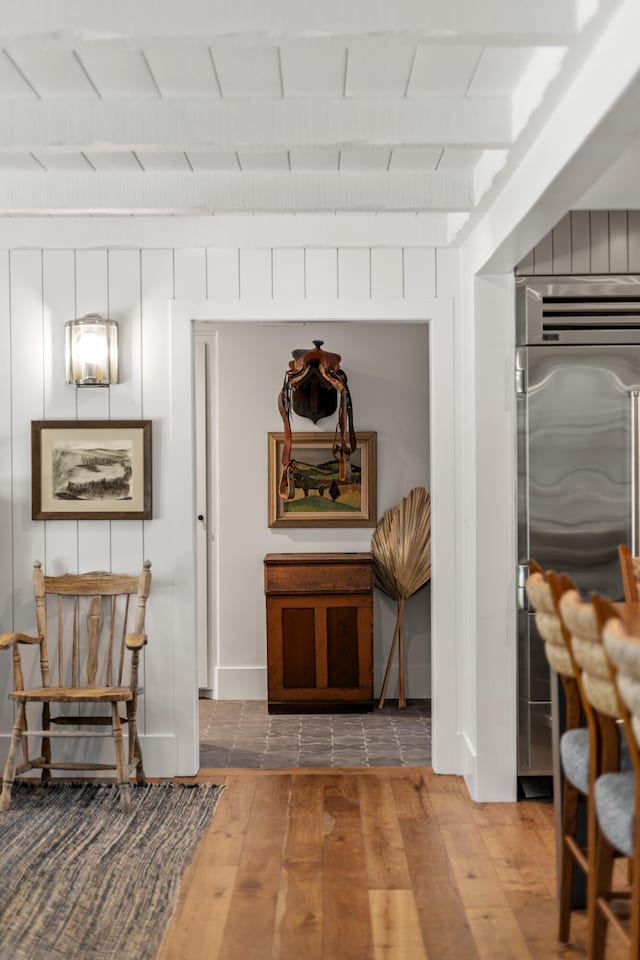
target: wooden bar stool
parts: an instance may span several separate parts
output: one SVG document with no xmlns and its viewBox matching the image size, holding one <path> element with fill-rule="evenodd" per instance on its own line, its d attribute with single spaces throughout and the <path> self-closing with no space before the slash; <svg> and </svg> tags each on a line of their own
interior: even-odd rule
<svg viewBox="0 0 640 960">
<path fill-rule="evenodd" d="M 534 610 L 537 629 L 544 642 L 546 656 L 551 669 L 560 677 L 565 696 L 564 732 L 560 744 L 561 762 L 564 775 L 561 828 L 562 836 L 559 885 L 559 914 L 558 937 L 562 943 L 569 942 L 573 880 L 576 864 L 588 878 L 588 853 L 580 844 L 578 834 L 581 810 L 589 801 L 589 731 L 585 723 L 579 679 L 570 649 L 568 635 L 558 612 L 558 602 L 563 593 L 574 587 L 568 578 L 555 576 L 551 571 L 545 576 L 538 564 L 529 563 L 531 573 L 526 583 L 527 594 Z"/>
</svg>

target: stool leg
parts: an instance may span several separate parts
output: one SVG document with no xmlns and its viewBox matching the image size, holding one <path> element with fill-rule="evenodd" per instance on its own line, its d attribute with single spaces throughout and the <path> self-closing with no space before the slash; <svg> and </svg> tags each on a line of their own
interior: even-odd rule
<svg viewBox="0 0 640 960">
<path fill-rule="evenodd" d="M 574 856 L 567 842 L 567 837 L 576 838 L 579 812 L 580 794 L 569 781 L 565 779 L 563 792 L 562 839 L 559 888 L 558 892 L 559 902 L 559 917 L 558 938 L 561 943 L 569 943 L 573 880 L 576 863 Z"/>
</svg>

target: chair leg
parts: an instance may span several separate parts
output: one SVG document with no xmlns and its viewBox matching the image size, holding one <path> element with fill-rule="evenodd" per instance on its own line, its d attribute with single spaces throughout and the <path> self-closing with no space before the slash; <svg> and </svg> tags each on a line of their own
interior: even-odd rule
<svg viewBox="0 0 640 960">
<path fill-rule="evenodd" d="M 112 703 L 112 728 L 116 758 L 117 778 L 119 789 L 121 810 L 126 811 L 130 808 L 130 791 L 127 772 L 129 771 L 125 765 L 123 742 L 122 726 L 117 703 Z"/>
<path fill-rule="evenodd" d="M 43 736 L 41 746 L 41 754 L 45 763 L 51 763 L 52 754 L 51 751 L 51 738 Z M 47 732 L 50 728 L 50 703 L 43 703 L 42 720 L 42 730 Z M 41 780 L 44 782 L 51 780 L 51 769 L 43 767 L 41 773 Z"/>
<path fill-rule="evenodd" d="M 580 801 L 580 794 L 566 778 L 563 791 L 562 838 L 559 886 L 558 894 L 559 900 L 559 913 L 558 938 L 561 943 L 568 943 L 570 934 L 571 905 L 574 871 L 576 864 L 573 854 L 566 841 L 567 836 L 576 839 Z"/>
<path fill-rule="evenodd" d="M 588 943 L 589 947 L 588 960 L 603 960 L 605 952 L 608 926 L 608 917 L 598 908 L 598 899 L 607 895 L 611 891 L 614 860 L 614 850 L 604 836 L 601 830 L 597 830 L 597 835 L 595 839 L 595 853 L 592 861 L 593 871 L 589 879 L 588 894 Z"/>
<path fill-rule="evenodd" d="M 8 810 L 10 804 L 12 789 L 15 777 L 16 759 L 16 754 L 18 746 L 22 739 L 24 731 L 26 730 L 26 709 L 24 703 L 20 703 L 13 728 L 9 752 L 6 763 L 4 768 L 2 790 L 0 797 L 0 813 Z"/>
<path fill-rule="evenodd" d="M 136 764 L 136 783 L 141 784 L 146 783 L 146 777 L 143 765 L 143 760 L 141 748 L 137 730 L 137 703 L 134 701 L 127 704 L 127 715 L 129 739 L 129 764 Z"/>
</svg>

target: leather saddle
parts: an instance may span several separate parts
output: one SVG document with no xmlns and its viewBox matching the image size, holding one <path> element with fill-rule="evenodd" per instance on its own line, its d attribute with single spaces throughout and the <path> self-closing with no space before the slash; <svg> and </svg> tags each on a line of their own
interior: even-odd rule
<svg viewBox="0 0 640 960">
<path fill-rule="evenodd" d="M 338 417 L 332 449 L 333 455 L 339 464 L 340 480 L 345 481 L 350 477 L 349 458 L 356 448 L 357 442 L 354 428 L 352 403 L 345 372 L 340 367 L 341 355 L 322 350 L 323 341 L 314 339 L 314 350 L 297 349 L 292 352 L 293 359 L 289 363 L 278 399 L 278 407 L 284 424 L 284 440 L 281 461 L 282 469 L 278 495 L 283 499 L 293 499 L 295 492 L 295 460 L 291 459 L 292 442 L 291 411 L 314 422 L 331 415 L 338 409 Z"/>
</svg>

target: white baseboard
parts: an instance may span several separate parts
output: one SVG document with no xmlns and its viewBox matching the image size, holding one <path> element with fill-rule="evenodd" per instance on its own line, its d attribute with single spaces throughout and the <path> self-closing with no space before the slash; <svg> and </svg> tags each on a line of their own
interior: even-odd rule
<svg viewBox="0 0 640 960">
<path fill-rule="evenodd" d="M 216 667 L 218 700 L 267 700 L 267 667 Z"/>
</svg>

